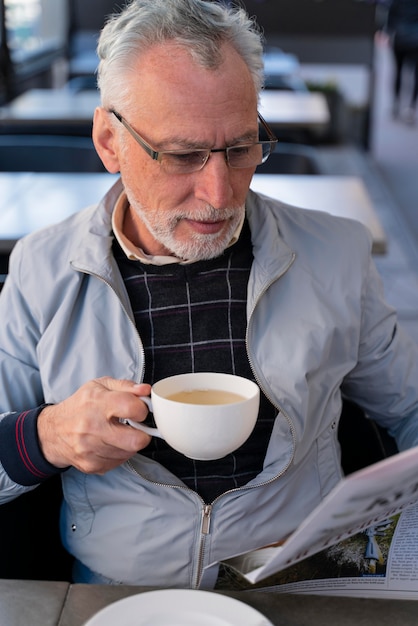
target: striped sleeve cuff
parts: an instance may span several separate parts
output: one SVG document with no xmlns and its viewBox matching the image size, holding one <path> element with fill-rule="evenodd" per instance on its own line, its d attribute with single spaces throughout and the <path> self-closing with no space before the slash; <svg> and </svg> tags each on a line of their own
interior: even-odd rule
<svg viewBox="0 0 418 626">
<path fill-rule="evenodd" d="M 0 460 L 8 476 L 16 483 L 25 486 L 31 486 L 42 482 L 54 475 L 66 471 L 50 464 L 45 458 L 40 447 L 37 430 L 37 419 L 45 405 L 21 413 L 15 412 L 5 414 L 0 423 Z"/>
</svg>

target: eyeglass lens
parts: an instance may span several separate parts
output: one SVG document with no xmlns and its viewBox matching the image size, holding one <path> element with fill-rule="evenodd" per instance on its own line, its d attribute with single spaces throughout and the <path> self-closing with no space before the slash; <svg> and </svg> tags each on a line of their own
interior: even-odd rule
<svg viewBox="0 0 418 626">
<path fill-rule="evenodd" d="M 255 166 L 265 162 L 271 151 L 272 147 L 271 141 L 243 146 L 233 147 L 229 147 L 223 150 L 200 150 L 184 153 L 179 153 L 161 152 L 159 158 L 161 164 L 167 171 L 174 172 L 190 172 L 202 169 L 210 157 L 212 152 L 225 152 L 228 165 L 232 168 L 246 168 Z"/>
</svg>

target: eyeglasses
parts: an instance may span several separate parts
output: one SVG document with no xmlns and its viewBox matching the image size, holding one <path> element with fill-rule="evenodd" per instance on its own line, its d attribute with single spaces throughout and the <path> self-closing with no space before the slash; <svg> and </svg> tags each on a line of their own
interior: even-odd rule
<svg viewBox="0 0 418 626">
<path fill-rule="evenodd" d="M 265 141 L 261 141 L 218 149 L 204 149 L 157 151 L 152 148 L 132 127 L 119 113 L 112 109 L 110 111 L 128 131 L 135 140 L 152 159 L 158 161 L 167 174 L 189 174 L 203 169 L 210 157 L 211 153 L 224 152 L 226 161 L 229 167 L 236 169 L 253 167 L 266 162 L 278 140 L 262 116 L 258 112 L 258 118 L 269 139 Z"/>
</svg>

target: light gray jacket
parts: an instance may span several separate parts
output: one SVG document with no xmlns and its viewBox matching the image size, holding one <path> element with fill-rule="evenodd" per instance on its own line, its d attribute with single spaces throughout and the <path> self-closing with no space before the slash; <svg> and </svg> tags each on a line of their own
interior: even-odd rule
<svg viewBox="0 0 418 626">
<path fill-rule="evenodd" d="M 359 223 L 312 211 L 300 210 L 249 192 L 247 210 L 253 239 L 254 262 L 248 287 L 248 356 L 258 383 L 279 411 L 261 474 L 244 487 L 230 491 L 208 504 L 163 467 L 139 454 L 105 476 L 84 475 L 72 468 L 62 475 L 65 498 L 62 520 L 62 537 L 67 548 L 89 568 L 114 581 L 143 585 L 192 587 L 200 584 L 203 566 L 278 540 L 291 532 L 321 500 L 341 477 L 337 427 L 341 406 L 341 391 L 359 404 L 395 434 L 402 449 L 418 443 L 418 351 L 397 326 L 394 312 L 383 302 L 382 287 L 370 255 L 370 236 Z M 97 207 L 91 207 L 60 223 L 19 241 L 12 254 L 9 277 L 0 298 L 0 356 L 1 412 L 31 408 L 44 402 L 55 403 L 69 396 L 87 380 L 104 375 L 141 381 L 144 365 L 143 350 L 124 285 L 111 252 L 111 212 L 122 187 L 118 182 Z M 0 494 L 3 502 L 28 489 L 13 483 L 4 471 L 0 471 Z"/>
</svg>

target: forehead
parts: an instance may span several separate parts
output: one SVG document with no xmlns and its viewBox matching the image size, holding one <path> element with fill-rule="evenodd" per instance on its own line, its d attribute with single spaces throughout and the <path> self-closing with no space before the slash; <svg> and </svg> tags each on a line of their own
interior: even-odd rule
<svg viewBox="0 0 418 626">
<path fill-rule="evenodd" d="M 228 44 L 223 45 L 223 61 L 216 69 L 208 69 L 198 64 L 186 49 L 173 42 L 155 45 L 139 58 L 134 71 L 129 77 L 130 82 L 131 100 L 129 107 L 131 119 L 135 119 L 150 123 L 154 127 L 168 125 L 204 128 L 205 124 L 216 123 L 224 123 L 238 127 L 245 123 L 255 123 L 257 118 L 257 101 L 258 97 L 250 71 L 240 55 Z"/>
</svg>

